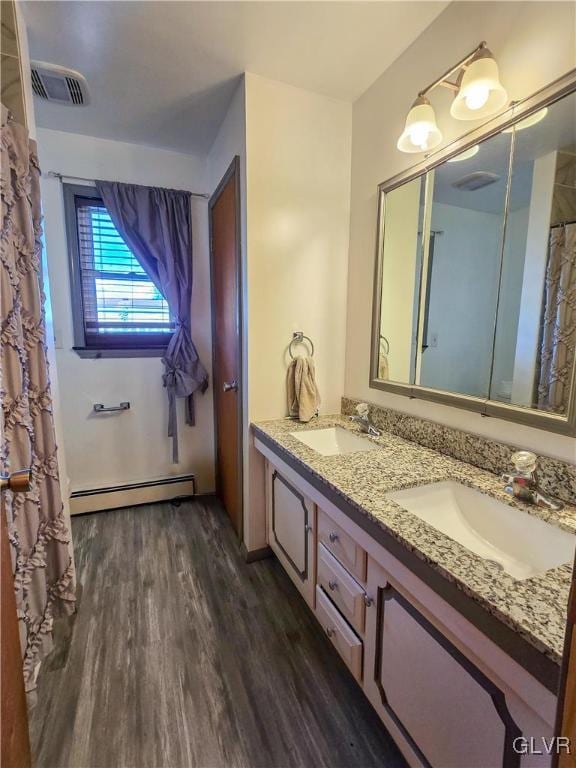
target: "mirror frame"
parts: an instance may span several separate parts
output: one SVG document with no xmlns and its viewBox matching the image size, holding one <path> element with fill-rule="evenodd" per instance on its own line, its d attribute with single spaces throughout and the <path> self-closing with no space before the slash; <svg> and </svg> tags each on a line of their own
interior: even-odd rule
<svg viewBox="0 0 576 768">
<path fill-rule="evenodd" d="M 484 416 L 490 416 L 569 436 L 576 435 L 576 360 L 573 367 L 570 396 L 566 417 L 535 409 L 478 397 L 430 388 L 415 384 L 408 384 L 378 379 L 379 346 L 382 287 L 385 199 L 386 194 L 406 183 L 426 174 L 449 159 L 473 146 L 494 136 L 537 111 L 576 91 L 576 68 L 546 86 L 523 100 L 511 104 L 505 111 L 442 148 L 426 156 L 423 160 L 377 186 L 378 199 L 371 344 L 369 387 L 417 399 L 421 399 L 476 412 Z M 508 202 L 510 187 L 510 176 L 509 172 L 506 197 Z"/>
</svg>

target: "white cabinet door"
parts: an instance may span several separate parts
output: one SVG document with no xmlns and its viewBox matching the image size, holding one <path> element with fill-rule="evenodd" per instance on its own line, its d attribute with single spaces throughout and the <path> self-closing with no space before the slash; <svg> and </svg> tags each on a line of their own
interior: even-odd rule
<svg viewBox="0 0 576 768">
<path fill-rule="evenodd" d="M 267 501 L 269 544 L 292 580 L 312 608 L 314 604 L 315 558 L 315 551 L 313 535 L 315 505 L 310 501 L 290 482 L 269 463 L 267 473 Z"/>
<path fill-rule="evenodd" d="M 369 557 L 367 593 L 374 598 L 374 603 L 366 612 L 366 662 L 364 678 L 365 692 L 385 722 L 402 737 L 410 749 L 405 752 L 412 764 L 442 768 L 512 768 L 520 765 L 520 756 L 513 751 L 513 740 L 522 734 L 510 712 L 503 692 L 473 664 L 422 615 L 388 580 L 385 571 Z"/>
</svg>

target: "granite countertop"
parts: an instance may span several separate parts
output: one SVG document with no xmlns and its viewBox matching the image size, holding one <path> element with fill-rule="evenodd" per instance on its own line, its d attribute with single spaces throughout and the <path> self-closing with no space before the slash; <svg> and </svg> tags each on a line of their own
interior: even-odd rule
<svg viewBox="0 0 576 768">
<path fill-rule="evenodd" d="M 254 433 L 266 436 L 337 494 L 370 518 L 403 545 L 557 664 L 562 658 L 572 566 L 567 564 L 525 580 L 517 580 L 385 497 L 387 492 L 444 480 L 456 480 L 576 534 L 576 506 L 567 506 L 559 513 L 520 503 L 505 492 L 500 478 L 489 472 L 386 432 L 376 438 L 368 438 L 349 419 L 336 415 L 318 417 L 306 425 L 286 418 L 253 424 Z M 290 432 L 330 427 L 341 426 L 378 444 L 381 450 L 332 456 L 323 456 L 292 436 Z"/>
</svg>

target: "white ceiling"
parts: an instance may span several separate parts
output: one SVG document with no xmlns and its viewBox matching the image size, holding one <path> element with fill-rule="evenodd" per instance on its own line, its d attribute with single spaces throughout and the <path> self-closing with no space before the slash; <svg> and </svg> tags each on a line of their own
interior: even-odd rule
<svg viewBox="0 0 576 768">
<path fill-rule="evenodd" d="M 89 107 L 61 107 L 35 99 L 38 126 L 195 153 L 206 153 L 222 120 L 241 73 L 248 71 L 342 100 L 354 101 L 421 33 L 449 3 L 445 2 L 228 2 L 114 1 L 58 2 L 42 0 L 22 3 L 28 28 L 31 58 L 77 69 L 87 77 L 91 99 Z"/>
</svg>

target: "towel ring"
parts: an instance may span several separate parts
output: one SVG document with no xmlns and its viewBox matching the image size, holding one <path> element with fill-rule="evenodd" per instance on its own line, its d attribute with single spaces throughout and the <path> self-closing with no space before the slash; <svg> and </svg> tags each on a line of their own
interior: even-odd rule
<svg viewBox="0 0 576 768">
<path fill-rule="evenodd" d="M 380 334 L 380 340 L 385 342 L 385 354 L 388 355 L 390 350 L 390 345 L 388 340 L 384 335 Z"/>
<path fill-rule="evenodd" d="M 311 356 L 314 356 L 314 346 L 312 340 L 301 332 L 294 332 L 293 335 L 292 341 L 290 342 L 288 350 L 291 358 L 294 359 L 294 355 L 292 349 L 293 345 L 296 344 L 302 343 L 306 340 L 309 344 L 311 349 Z"/>
</svg>

